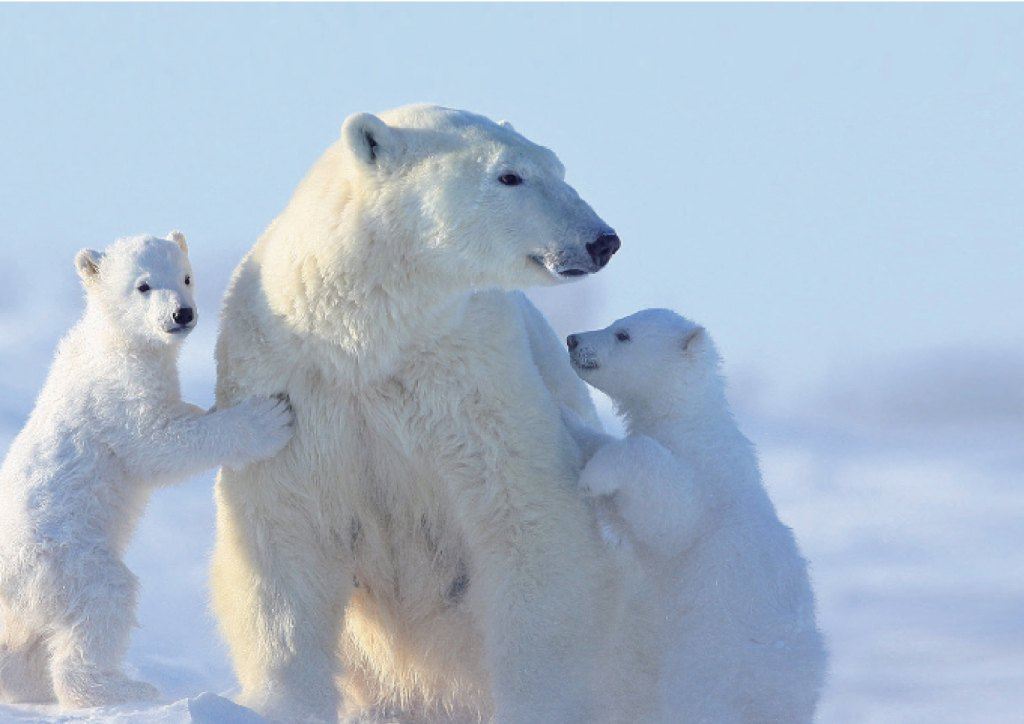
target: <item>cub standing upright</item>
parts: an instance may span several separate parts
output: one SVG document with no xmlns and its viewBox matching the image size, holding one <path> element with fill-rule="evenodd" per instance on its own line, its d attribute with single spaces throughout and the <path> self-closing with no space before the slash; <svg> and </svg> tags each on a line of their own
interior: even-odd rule
<svg viewBox="0 0 1024 724">
<path fill-rule="evenodd" d="M 157 697 L 153 686 L 127 677 L 120 668 L 133 624 L 137 580 L 122 562 L 123 553 L 152 490 L 218 465 L 240 465 L 277 453 L 291 437 L 292 414 L 284 398 L 250 398 L 229 409 L 208 413 L 181 400 L 176 361 L 181 342 L 198 322 L 185 236 L 174 231 L 166 238 L 142 236 L 120 239 L 104 253 L 86 249 L 78 253 L 75 263 L 86 291 L 86 313 L 60 343 L 44 387 L 26 425 L 14 441 L 0 471 L 0 700 L 11 702 L 48 702 L 55 698 L 66 707 L 89 707 Z"/>
</svg>

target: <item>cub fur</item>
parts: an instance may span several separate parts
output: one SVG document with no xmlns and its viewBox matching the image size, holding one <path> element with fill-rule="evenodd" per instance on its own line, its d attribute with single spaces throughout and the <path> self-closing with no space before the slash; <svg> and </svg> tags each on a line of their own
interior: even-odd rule
<svg viewBox="0 0 1024 724">
<path fill-rule="evenodd" d="M 628 436 L 620 441 L 594 431 L 569 410 L 563 412 L 588 460 L 579 479 L 582 491 L 597 502 L 601 516 L 616 529 L 658 588 L 666 622 L 660 636 L 665 654 L 661 679 L 663 721 L 722 722 L 811 722 L 825 671 L 825 650 L 815 622 L 814 601 L 806 566 L 790 530 L 780 522 L 764 488 L 753 445 L 740 433 L 727 404 L 715 346 L 704 328 L 669 311 L 644 310 L 600 330 L 567 337 L 572 365 L 582 379 L 611 396 L 627 425 Z"/>
<path fill-rule="evenodd" d="M 122 562 L 123 553 L 152 490 L 221 464 L 240 465 L 278 452 L 291 436 L 291 413 L 284 399 L 251 398 L 233 408 L 208 413 L 181 400 L 176 362 L 179 345 L 197 323 L 192 278 L 184 235 L 174 231 L 166 238 L 141 236 L 119 239 L 105 253 L 83 249 L 74 261 L 86 291 L 86 312 L 60 343 L 44 387 L 25 426 L 13 442 L 0 471 L 0 699 L 10 702 L 57 702 L 68 707 L 89 707 L 157 697 L 153 686 L 127 677 L 120 666 L 134 621 L 137 580 Z"/>
</svg>

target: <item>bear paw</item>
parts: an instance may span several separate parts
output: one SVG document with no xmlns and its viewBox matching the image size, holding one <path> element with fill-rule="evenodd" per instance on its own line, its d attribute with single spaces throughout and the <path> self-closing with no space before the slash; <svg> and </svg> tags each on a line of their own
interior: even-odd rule
<svg viewBox="0 0 1024 724">
<path fill-rule="evenodd" d="M 292 437 L 294 425 L 294 414 L 290 403 L 286 395 L 281 394 L 270 397 L 253 397 L 243 401 L 229 410 L 237 425 L 237 446 L 233 455 L 229 456 L 231 466 L 240 467 L 253 462 L 270 458 L 282 450 Z"/>
<path fill-rule="evenodd" d="M 338 721 L 338 702 L 334 699 L 333 692 L 323 692 L 322 696 L 290 696 L 271 684 L 259 690 L 243 693 L 237 698 L 237 704 L 258 713 L 264 719 L 274 722 L 300 722 L 304 724 L 333 724 Z"/>
<path fill-rule="evenodd" d="M 623 441 L 615 441 L 604 445 L 597 450 L 584 468 L 580 476 L 579 485 L 584 494 L 595 497 L 608 496 L 612 495 L 619 491 L 627 481 L 625 478 L 631 473 L 626 462 L 627 448 Z"/>
<path fill-rule="evenodd" d="M 136 702 L 148 702 L 157 700 L 162 696 L 156 687 L 146 682 L 131 679 L 121 675 L 100 675 L 93 671 L 64 672 L 56 682 L 57 695 L 60 702 L 64 707 L 83 708 L 114 706 Z"/>
</svg>

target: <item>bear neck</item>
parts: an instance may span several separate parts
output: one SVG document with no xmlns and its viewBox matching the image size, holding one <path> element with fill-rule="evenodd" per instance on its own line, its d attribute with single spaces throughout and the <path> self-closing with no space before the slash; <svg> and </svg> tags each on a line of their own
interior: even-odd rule
<svg viewBox="0 0 1024 724">
<path fill-rule="evenodd" d="M 84 315 L 69 337 L 69 341 L 84 363 L 94 360 L 103 365 L 103 372 L 116 377 L 151 378 L 155 387 L 178 386 L 177 362 L 180 344 L 167 344 L 139 335 L 125 334 L 109 317 L 98 303 L 89 302 Z"/>
<path fill-rule="evenodd" d="M 272 239 L 261 262 L 265 274 L 274 277 L 265 287 L 272 310 L 286 317 L 294 341 L 307 346 L 318 364 L 328 364 L 342 379 L 357 383 L 371 383 L 394 374 L 411 350 L 434 345 L 461 322 L 465 306 L 474 289 L 456 287 L 428 255 L 409 253 L 409 244 L 365 230 L 329 247 L 326 252 L 314 242 L 288 248 Z"/>
</svg>

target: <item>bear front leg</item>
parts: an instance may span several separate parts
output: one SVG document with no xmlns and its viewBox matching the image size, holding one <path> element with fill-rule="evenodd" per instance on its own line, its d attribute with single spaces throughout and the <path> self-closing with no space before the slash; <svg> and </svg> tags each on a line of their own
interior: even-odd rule
<svg viewBox="0 0 1024 724">
<path fill-rule="evenodd" d="M 597 450 L 580 474 L 580 487 L 586 495 L 609 498 L 635 539 L 661 557 L 673 557 L 693 544 L 701 529 L 704 510 L 694 470 L 654 439 L 644 435 L 635 435 L 622 440 L 613 440 Z"/>
<path fill-rule="evenodd" d="M 582 464 L 585 465 L 603 445 L 613 442 L 616 438 L 605 433 L 600 429 L 593 426 L 587 422 L 577 413 L 566 405 L 561 405 L 562 421 L 580 451 Z"/>
<path fill-rule="evenodd" d="M 317 513 L 296 509 L 296 502 L 278 494 L 287 486 L 261 478 L 248 471 L 246 479 L 231 470 L 223 470 L 216 490 L 217 508 L 217 534 L 211 569 L 212 605 L 227 642 L 242 689 L 239 702 L 273 721 L 335 722 L 340 708 L 335 676 L 340 675 L 337 644 L 343 612 L 352 588 L 351 577 L 337 573 L 337 562 L 323 553 L 323 537 L 312 522 Z"/>
<path fill-rule="evenodd" d="M 251 397 L 228 409 L 206 412 L 184 402 L 175 414 L 143 430 L 139 439 L 121 445 L 118 452 L 133 477 L 144 479 L 152 483 L 173 483 L 220 465 L 239 467 L 275 455 L 287 444 L 293 433 L 294 416 L 289 401 L 283 396 Z"/>
<path fill-rule="evenodd" d="M 484 481 L 466 482 L 454 494 L 474 558 L 468 596 L 483 630 L 497 722 L 594 722 L 592 686 L 601 651 L 601 637 L 609 624 L 608 596 L 614 585 L 586 508 L 570 487 L 571 481 L 552 479 L 551 473 L 524 466 L 530 458 L 512 455 Z"/>
</svg>

